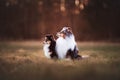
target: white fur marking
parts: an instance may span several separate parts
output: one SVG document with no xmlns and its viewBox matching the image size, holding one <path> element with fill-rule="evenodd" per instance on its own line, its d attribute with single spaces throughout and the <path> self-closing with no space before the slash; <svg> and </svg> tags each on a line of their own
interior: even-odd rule
<svg viewBox="0 0 120 80">
<path fill-rule="evenodd" d="M 49 49 L 50 44 L 45 43 L 43 48 L 45 56 L 48 58 L 52 58 L 50 56 L 51 52 L 50 54 Z"/>
<path fill-rule="evenodd" d="M 82 55 L 82 58 L 85 59 L 91 57 L 88 55 Z"/>
<path fill-rule="evenodd" d="M 74 35 L 72 34 L 73 35 L 68 36 L 70 37 L 66 36 L 65 39 L 63 37 L 59 37 L 56 41 L 56 49 L 58 56 L 60 59 L 64 59 L 66 56 L 67 52 L 69 49 L 74 50 L 74 48 L 76 45 L 75 38 L 74 40 Z"/>
</svg>

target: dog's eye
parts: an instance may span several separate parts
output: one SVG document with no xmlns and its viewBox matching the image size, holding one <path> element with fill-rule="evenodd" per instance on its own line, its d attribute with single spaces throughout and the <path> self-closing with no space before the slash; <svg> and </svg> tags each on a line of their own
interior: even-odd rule
<svg viewBox="0 0 120 80">
<path fill-rule="evenodd" d="M 71 27 L 68 27 L 68 30 L 72 30 Z"/>
</svg>

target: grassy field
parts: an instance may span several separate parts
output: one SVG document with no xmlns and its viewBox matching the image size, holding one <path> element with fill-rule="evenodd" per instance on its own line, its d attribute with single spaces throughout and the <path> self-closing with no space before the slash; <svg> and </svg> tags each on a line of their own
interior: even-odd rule
<svg viewBox="0 0 120 80">
<path fill-rule="evenodd" d="M 120 80 L 120 44 L 116 43 L 107 43 L 99 42 L 101 43 L 86 42 L 82 42 L 78 43 L 79 49 L 80 50 L 79 54 L 82 55 L 88 55 L 91 57 L 77 61 L 67 60 L 54 60 L 48 59 L 44 56 L 42 48 L 42 44 L 41 42 L 37 42 L 31 41 L 29 42 L 0 42 L 0 80 Z"/>
</svg>

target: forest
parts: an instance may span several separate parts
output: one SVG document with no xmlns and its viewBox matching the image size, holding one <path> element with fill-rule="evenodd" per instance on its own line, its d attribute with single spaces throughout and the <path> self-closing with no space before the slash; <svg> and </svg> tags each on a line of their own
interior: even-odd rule
<svg viewBox="0 0 120 80">
<path fill-rule="evenodd" d="M 76 40 L 83 41 L 120 41 L 120 15 L 120 0 L 0 0 L 0 40 L 41 40 L 45 35 L 50 33 L 56 35 L 56 34 L 62 27 L 67 26 L 71 27 L 76 38 Z"/>
</svg>

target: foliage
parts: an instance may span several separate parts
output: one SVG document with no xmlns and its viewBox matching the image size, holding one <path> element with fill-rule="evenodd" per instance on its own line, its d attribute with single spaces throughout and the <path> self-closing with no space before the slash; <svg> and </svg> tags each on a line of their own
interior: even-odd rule
<svg viewBox="0 0 120 80">
<path fill-rule="evenodd" d="M 113 41 L 113 40 L 117 41 L 118 40 L 119 42 L 120 34 L 119 30 L 120 22 L 119 24 L 120 19 L 120 15 L 119 17 L 120 11 L 120 1 L 118 0 L 0 0 L 0 27 L 1 25 L 0 34 L 0 39 L 2 40 L 11 39 L 15 40 L 15 39 L 19 40 L 28 39 L 41 39 L 45 34 L 50 33 L 54 34 L 60 29 L 64 26 L 68 26 L 72 27 L 73 31 L 75 34 L 77 39 L 80 40 L 108 40 Z M 61 6 L 66 10 L 61 11 Z M 74 2 L 77 1 L 77 3 Z M 60 3 L 63 2 L 65 3 Z"/>
</svg>

